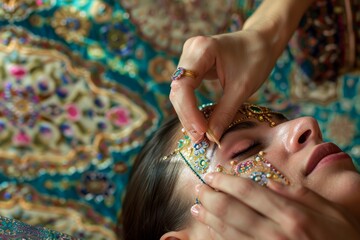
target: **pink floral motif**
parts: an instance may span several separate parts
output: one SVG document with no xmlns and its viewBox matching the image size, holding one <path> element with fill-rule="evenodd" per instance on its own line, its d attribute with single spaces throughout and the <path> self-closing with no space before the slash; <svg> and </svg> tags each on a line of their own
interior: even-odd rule
<svg viewBox="0 0 360 240">
<path fill-rule="evenodd" d="M 116 126 L 123 126 L 128 124 L 129 122 L 129 114 L 128 110 L 122 107 L 112 107 L 106 115 L 110 122 L 111 122 Z"/>
<path fill-rule="evenodd" d="M 69 120 L 74 121 L 78 121 L 80 119 L 81 115 L 80 111 L 76 105 L 74 104 L 69 104 L 65 106 L 65 108 L 67 112 L 67 116 Z"/>
<path fill-rule="evenodd" d="M 6 59 L 0 62 L 0 68 L 4 69 L 0 81 L 0 129 L 1 151 L 10 154 L 9 160 L 17 164 L 9 164 L 2 162 L 0 169 L 3 173 L 13 177 L 26 177 L 32 179 L 44 173 L 72 174 L 73 169 L 81 173 L 96 156 L 97 161 L 106 164 L 111 161 L 110 146 L 121 144 L 121 149 L 127 147 L 136 139 L 142 140 L 144 136 L 137 133 L 148 128 L 147 122 L 156 116 L 154 111 L 145 111 L 138 97 L 130 97 L 127 90 L 103 80 L 104 69 L 97 64 L 88 61 L 72 54 L 71 50 L 61 44 L 37 37 L 33 39 L 31 34 L 24 29 L 9 26 L 0 29 L 0 36 L 4 35 L 5 39 L 1 45 L 5 50 L 0 52 L 0 59 Z M 41 0 L 37 1 L 42 4 L 41 9 L 52 5 L 53 1 Z M 70 27 L 77 28 L 76 22 L 67 18 Z M 125 128 L 129 135 L 117 134 Z M 16 171 L 7 171 L 8 166 L 14 167 Z M 25 168 L 31 168 L 31 171 L 17 171 Z M 35 0 L 31 0 L 32 7 L 36 4 Z M 32 49 L 32 54 L 27 53 L 28 48 Z M 54 54 L 54 51 L 64 53 L 60 55 Z M 29 1 L 10 1 L 20 3 Z M 120 137 L 113 139 L 114 134 Z M 16 45 L 16 53 L 12 47 Z M 107 91 L 111 88 L 117 91 Z M 54 162 L 53 159 L 62 159 Z"/>
<path fill-rule="evenodd" d="M 18 132 L 15 136 L 14 134 L 13 140 L 14 144 L 20 146 L 26 146 L 30 144 L 31 143 L 31 139 L 30 136 L 29 136 L 25 133 L 27 132 L 22 131 Z"/>
<path fill-rule="evenodd" d="M 15 78 L 19 79 L 22 79 L 27 73 L 26 69 L 23 67 L 18 65 L 14 65 L 12 66 L 11 66 L 9 70 L 10 70 L 11 76 L 12 74 Z"/>
<path fill-rule="evenodd" d="M 41 6 L 43 3 L 43 1 L 41 0 L 36 0 L 36 2 L 37 6 Z"/>
</svg>

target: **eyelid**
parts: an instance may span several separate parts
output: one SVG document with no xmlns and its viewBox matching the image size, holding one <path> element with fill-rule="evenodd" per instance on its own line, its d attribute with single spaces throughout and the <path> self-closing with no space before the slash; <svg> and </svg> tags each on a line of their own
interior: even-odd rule
<svg viewBox="0 0 360 240">
<path fill-rule="evenodd" d="M 232 159 L 238 158 L 244 156 L 248 154 L 253 150 L 257 148 L 261 145 L 259 142 L 254 142 L 245 149 L 241 149 L 243 150 L 238 151 L 231 156 L 231 160 Z"/>
</svg>

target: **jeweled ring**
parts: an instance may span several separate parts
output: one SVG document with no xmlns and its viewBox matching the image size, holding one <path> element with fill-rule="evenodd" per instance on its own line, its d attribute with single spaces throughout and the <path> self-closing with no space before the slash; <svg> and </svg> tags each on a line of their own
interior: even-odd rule
<svg viewBox="0 0 360 240">
<path fill-rule="evenodd" d="M 171 77 L 172 80 L 178 80 L 185 76 L 187 77 L 194 78 L 194 80 L 197 76 L 197 75 L 194 71 L 188 70 L 186 70 L 186 69 L 182 67 L 178 67 L 175 71 Z"/>
</svg>

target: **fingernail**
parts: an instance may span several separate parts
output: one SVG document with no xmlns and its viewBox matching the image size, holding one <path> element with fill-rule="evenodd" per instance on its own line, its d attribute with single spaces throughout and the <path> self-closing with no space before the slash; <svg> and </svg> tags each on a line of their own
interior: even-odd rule
<svg viewBox="0 0 360 240">
<path fill-rule="evenodd" d="M 196 204 L 191 207 L 191 211 L 192 215 L 197 216 L 199 215 L 200 208 L 198 204 Z"/>
<path fill-rule="evenodd" d="M 198 143 L 204 138 L 204 134 L 201 134 L 195 130 L 189 130 L 188 133 L 189 134 L 192 141 L 192 142 L 197 143 Z"/>
<path fill-rule="evenodd" d="M 214 178 L 214 174 L 212 173 L 207 173 L 204 178 L 206 183 L 209 184 L 211 184 Z"/>
<path fill-rule="evenodd" d="M 201 184 L 197 184 L 195 187 L 196 194 L 197 192 L 198 194 L 202 185 Z"/>
</svg>

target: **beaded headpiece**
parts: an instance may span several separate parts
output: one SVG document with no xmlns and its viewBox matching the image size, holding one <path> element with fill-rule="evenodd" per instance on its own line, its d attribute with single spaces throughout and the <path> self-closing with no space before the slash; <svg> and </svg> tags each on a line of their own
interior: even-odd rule
<svg viewBox="0 0 360 240">
<path fill-rule="evenodd" d="M 210 160 L 208 155 L 207 157 L 207 150 L 210 145 L 209 141 L 205 136 L 202 141 L 198 143 L 192 144 L 191 139 L 183 129 L 183 139 L 179 139 L 177 148 L 170 155 L 163 157 L 164 160 L 175 155 L 179 156 L 190 168 L 201 181 L 205 183 L 202 177 L 203 174 L 207 173 L 210 166 Z M 249 161 L 238 164 L 234 160 L 232 163 L 232 169 L 228 170 L 220 165 L 216 166 L 216 171 L 239 176 L 246 174 L 255 181 L 260 178 L 267 177 L 275 178 L 280 180 L 285 179 L 279 171 L 278 171 L 268 162 L 263 158 L 263 152 L 260 153 L 254 159 L 254 161 Z M 244 103 L 238 112 L 242 114 L 242 117 L 237 119 L 229 125 L 228 129 L 248 119 L 255 119 L 261 122 L 267 122 L 271 128 L 277 125 L 273 120 L 273 114 L 278 114 L 265 107 L 258 106 L 253 104 Z M 210 117 L 213 111 L 214 104 L 207 104 L 199 107 L 207 120 Z M 243 167 L 247 171 L 242 171 Z M 284 180 L 284 183 L 289 182 Z M 249 175 L 250 171 L 252 174 Z"/>
</svg>

